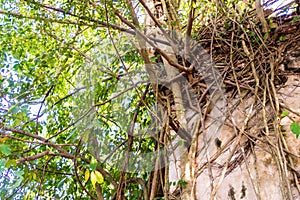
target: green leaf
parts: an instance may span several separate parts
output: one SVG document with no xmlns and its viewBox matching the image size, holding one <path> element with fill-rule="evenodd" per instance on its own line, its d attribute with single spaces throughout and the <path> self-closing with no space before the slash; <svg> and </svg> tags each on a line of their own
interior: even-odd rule
<svg viewBox="0 0 300 200">
<path fill-rule="evenodd" d="M 0 144 L 0 152 L 7 156 L 11 154 L 11 150 L 9 145 L 4 144 Z"/>
<path fill-rule="evenodd" d="M 60 181 L 58 182 L 57 187 L 60 188 L 61 188 L 66 181 L 66 177 L 64 178 Z"/>
<path fill-rule="evenodd" d="M 195 2 L 193 0 L 192 5 L 192 7 L 195 8 L 197 7 Z"/>
<path fill-rule="evenodd" d="M 12 159 L 9 159 L 6 163 L 5 167 L 8 168 L 10 168 L 12 166 L 16 166 L 17 165 L 16 160 Z"/>
<path fill-rule="evenodd" d="M 295 16 L 294 18 L 293 16 L 292 22 L 293 24 L 297 22 L 299 18 L 299 16 Z"/>
<path fill-rule="evenodd" d="M 18 187 L 19 187 L 22 182 L 24 178 L 25 177 L 20 176 L 22 177 L 18 177 L 18 178 L 14 184 L 13 185 L 8 188 L 10 189 L 14 189 Z"/>
<path fill-rule="evenodd" d="M 288 111 L 286 110 L 284 110 L 280 116 L 283 118 L 284 117 L 288 115 Z"/>
<path fill-rule="evenodd" d="M 24 171 L 22 170 L 18 171 L 15 171 L 15 175 L 18 177 L 22 177 L 22 176 L 24 173 Z"/>
<path fill-rule="evenodd" d="M 97 181 L 97 179 L 94 171 L 92 171 L 91 174 L 91 182 L 93 187 L 95 188 L 95 185 Z"/>
<path fill-rule="evenodd" d="M 285 41 L 287 39 L 283 36 L 280 36 L 279 40 L 281 41 Z"/>
<path fill-rule="evenodd" d="M 12 112 L 10 113 L 15 114 L 19 111 L 19 109 L 18 105 L 15 105 L 11 107 L 8 112 Z"/>
<path fill-rule="evenodd" d="M 90 163 L 90 165 L 91 171 L 95 170 L 97 166 L 97 161 L 93 156 Z"/>
<path fill-rule="evenodd" d="M 0 173 L 1 173 L 5 170 L 6 160 L 5 159 L 1 159 L 0 162 Z"/>
<path fill-rule="evenodd" d="M 292 132 L 293 133 L 297 136 L 295 137 L 298 138 L 300 134 L 300 127 L 298 123 L 297 122 L 293 122 L 290 126 L 290 129 Z"/>
<path fill-rule="evenodd" d="M 104 179 L 102 175 L 99 171 L 95 171 L 96 180 L 99 184 L 103 183 Z"/>
<path fill-rule="evenodd" d="M 95 184 L 98 183 L 100 184 L 103 183 L 104 179 L 102 175 L 99 171 L 92 171 L 90 175 L 91 181 L 94 188 L 95 188 Z"/>
<path fill-rule="evenodd" d="M 87 169 L 85 172 L 85 179 L 84 177 L 85 181 L 86 182 L 87 182 L 90 176 L 90 171 Z"/>
<path fill-rule="evenodd" d="M 224 27 L 227 29 L 231 28 L 230 27 L 230 25 L 226 22 L 224 22 Z"/>
</svg>

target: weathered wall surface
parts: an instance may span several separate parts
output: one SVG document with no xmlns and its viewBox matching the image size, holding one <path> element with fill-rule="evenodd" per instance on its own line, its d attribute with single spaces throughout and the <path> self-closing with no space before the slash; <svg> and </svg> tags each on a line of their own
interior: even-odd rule
<svg viewBox="0 0 300 200">
<path fill-rule="evenodd" d="M 213 109 L 210 116 L 206 122 L 206 136 L 200 135 L 198 139 L 197 165 L 196 194 L 197 199 L 210 199 L 215 188 L 219 187 L 214 199 L 246 199 L 250 200 L 259 199 L 265 200 L 274 199 L 274 200 L 289 199 L 286 193 L 282 191 L 282 186 L 286 185 L 285 181 L 291 182 L 292 199 L 300 199 L 300 195 L 293 180 L 293 174 L 290 172 L 292 168 L 285 169 L 280 162 L 288 162 L 288 157 L 278 159 L 279 152 L 276 152 L 279 137 L 275 135 L 274 129 L 270 128 L 270 133 L 268 136 L 264 135 L 264 124 L 262 114 L 262 108 L 254 108 L 248 126 L 249 127 L 242 136 L 236 152 L 228 163 L 227 172 L 219 184 L 222 173 L 231 154 L 237 144 L 237 138 L 244 124 L 245 118 L 250 109 L 250 106 L 253 101 L 253 97 L 245 98 L 244 103 L 235 108 L 234 105 L 239 99 L 237 98 L 231 101 L 227 106 L 229 113 L 233 113 L 221 128 L 216 127 L 217 121 L 213 114 L 218 108 Z M 290 130 L 290 124 L 293 122 L 300 122 L 300 75 L 287 75 L 288 80 L 278 91 L 278 96 L 281 107 L 287 107 L 289 113 L 288 116 L 281 118 L 280 124 L 284 135 L 283 137 L 287 147 L 287 151 L 292 152 L 289 155 L 294 165 L 293 169 L 300 175 L 300 142 Z M 170 164 L 170 181 L 174 182 L 180 180 L 180 174 L 179 167 L 175 168 L 174 163 Z M 270 105 L 266 110 L 269 125 L 275 119 L 275 115 L 270 112 L 271 108 Z M 222 142 L 221 148 L 218 148 L 215 143 L 215 138 L 219 138 Z M 280 168 L 287 171 L 288 177 L 284 178 Z M 176 157 L 177 163 L 180 163 L 180 158 Z M 238 129 L 232 128 L 234 123 Z M 276 146 L 272 148 L 270 144 Z M 207 144 L 205 141 L 204 137 L 206 137 Z M 178 154 L 183 156 L 186 154 Z"/>
<path fill-rule="evenodd" d="M 260 131 L 264 126 L 262 115 L 262 111 L 257 108 L 253 113 L 253 117 L 249 123 L 249 130 L 242 138 L 236 154 L 234 155 L 229 163 L 228 170 L 230 170 L 224 178 L 216 195 L 216 199 L 272 199 L 289 199 L 282 191 L 280 187 L 286 183 L 279 177 L 283 176 L 278 169 L 282 167 L 276 157 L 278 153 L 273 151 L 277 148 L 272 148 L 263 140 L 255 140 L 255 136 L 259 134 L 265 134 Z M 209 143 L 208 154 L 210 158 L 218 158 L 210 163 L 210 167 L 204 167 L 205 163 L 207 165 L 207 159 L 203 155 L 198 157 L 198 163 L 199 175 L 197 178 L 196 187 L 197 199 L 210 199 L 213 188 L 217 187 L 224 167 L 236 143 L 230 141 L 234 138 L 238 131 L 229 126 L 225 125 L 222 128 L 221 134 L 217 134 L 223 145 L 228 144 L 228 148 L 223 146 L 223 153 L 211 142 Z M 284 139 L 289 151 L 295 155 L 290 155 L 294 165 L 293 167 L 299 174 L 300 170 L 300 142 L 290 130 L 289 125 L 294 122 L 300 122 L 300 76 L 296 75 L 288 75 L 288 79 L 284 86 L 278 92 L 280 105 L 290 110 L 288 116 L 282 118 L 280 123 L 284 132 Z M 232 111 L 232 121 L 241 130 L 247 112 L 254 98 L 248 98 L 244 103 L 245 106 L 239 106 Z M 292 182 L 291 187 L 293 199 L 300 199 L 299 193 L 293 181 L 293 175 L 288 173 L 288 181 Z M 270 128 L 270 135 L 262 137 L 274 144 L 278 146 L 277 137 L 274 132 Z M 201 137 L 199 139 L 199 148 L 203 150 L 203 141 Z M 251 144 L 249 142 L 249 136 L 253 136 Z M 212 141 L 216 135 L 210 135 Z M 282 158 L 283 161 L 287 162 L 287 158 Z M 272 115 L 269 120 L 275 119 Z"/>
</svg>

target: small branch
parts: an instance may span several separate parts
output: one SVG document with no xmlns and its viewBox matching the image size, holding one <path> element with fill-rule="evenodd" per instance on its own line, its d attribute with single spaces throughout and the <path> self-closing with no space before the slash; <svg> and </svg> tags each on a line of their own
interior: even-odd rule
<svg viewBox="0 0 300 200">
<path fill-rule="evenodd" d="M 126 169 L 127 169 L 130 155 L 130 152 L 132 148 L 133 142 L 133 133 L 135 125 L 138 115 L 140 109 L 139 109 L 143 104 L 143 102 L 148 94 L 149 86 L 148 84 L 147 86 L 142 97 L 139 102 L 136 108 L 137 109 L 135 113 L 132 121 L 131 126 L 127 134 L 128 136 L 128 144 L 129 142 L 127 149 L 126 157 L 123 164 L 123 167 L 120 179 L 116 197 L 117 200 L 121 199 L 123 186 L 125 177 Z"/>
<path fill-rule="evenodd" d="M 40 106 L 37 114 L 36 123 L 36 134 L 37 136 L 39 131 L 38 128 L 38 124 L 39 124 L 38 122 L 41 111 L 44 103 L 47 97 L 49 96 L 55 85 L 53 83 L 51 86 L 47 91 L 41 103 L 40 102 Z"/>
<path fill-rule="evenodd" d="M 41 144 L 46 144 L 43 142 L 35 141 L 25 140 L 11 135 L 7 134 L 1 132 L 0 135 L 2 138 L 11 138 L 11 139 L 20 141 L 24 143 Z"/>
<path fill-rule="evenodd" d="M 82 188 L 91 198 L 96 200 L 97 198 L 89 192 L 85 186 L 84 186 L 79 177 L 77 170 L 77 158 L 81 144 L 82 140 L 83 139 L 79 140 L 79 142 L 76 149 L 75 155 L 73 160 L 74 164 L 74 168 L 75 176 L 79 184 Z"/>
<path fill-rule="evenodd" d="M 154 50 L 158 52 L 161 56 L 165 58 L 168 63 L 172 66 L 182 71 L 189 73 L 193 70 L 192 68 L 188 68 L 183 66 L 179 64 L 167 55 L 163 50 L 159 48 L 147 37 L 142 33 L 138 30 L 136 28 L 133 24 L 126 19 L 116 10 L 115 9 L 115 13 L 119 18 L 120 20 L 131 28 L 135 31 L 137 35 L 144 39 L 148 44 L 154 48 Z"/>
<path fill-rule="evenodd" d="M 48 155 L 57 155 L 61 156 L 65 158 L 72 159 L 73 161 L 74 157 L 74 156 L 66 151 L 66 150 L 62 148 L 58 145 L 48 142 L 44 144 L 46 144 L 49 146 L 53 147 L 59 151 L 60 153 L 58 154 L 54 154 L 49 152 Z M 22 135 L 24 135 L 37 139 L 41 141 L 46 141 L 50 139 L 46 139 L 40 136 L 35 135 L 24 131 L 2 126 L 1 128 L 2 128 L 7 131 L 18 133 Z M 97 166 L 97 170 L 106 178 L 109 180 L 111 180 L 111 183 L 116 187 L 117 187 L 117 183 L 109 173 L 99 166 Z M 84 157 L 80 157 L 83 161 L 89 164 L 92 161 Z M 43 154 L 48 154 L 46 153 L 45 153 Z M 21 159 L 20 161 L 22 161 Z"/>
<path fill-rule="evenodd" d="M 40 136 L 26 132 L 25 131 L 12 128 L 4 126 L 0 127 L 1 128 L 5 130 L 6 131 L 8 131 L 16 133 L 27 136 L 33 138 L 37 139 L 44 142 L 46 141 L 46 139 Z"/>
<path fill-rule="evenodd" d="M 33 138 L 34 138 L 43 142 L 46 142 L 48 143 L 46 144 L 49 146 L 53 147 L 59 151 L 61 156 L 68 158 L 73 159 L 73 155 L 69 154 L 66 150 L 62 148 L 58 145 L 54 144 L 50 142 L 47 142 L 48 140 L 49 139 L 46 139 L 40 136 L 26 132 L 26 131 L 16 129 L 4 126 L 3 126 L 1 127 L 0 128 L 1 128 L 7 131 L 13 132 L 16 133 L 27 136 Z"/>
<path fill-rule="evenodd" d="M 38 159 L 47 155 L 54 155 L 56 154 L 50 151 L 46 151 L 41 153 L 40 153 L 36 155 L 25 157 L 18 159 L 16 161 L 17 164 L 23 163 L 27 161 L 30 161 Z"/>
<path fill-rule="evenodd" d="M 178 135 L 188 143 L 186 144 L 191 144 L 192 140 L 192 138 L 190 134 L 183 128 L 180 125 L 178 121 L 176 121 L 170 117 L 169 118 L 169 123 L 172 129 L 176 132 L 177 132 Z"/>
<path fill-rule="evenodd" d="M 196 2 L 195 0 L 191 0 L 190 4 L 191 2 L 190 8 L 188 21 L 186 29 L 185 47 L 185 53 L 186 59 L 189 59 L 190 46 L 190 42 L 192 29 L 194 18 L 195 8 L 193 6 L 194 2 L 195 4 Z"/>
<path fill-rule="evenodd" d="M 66 173 L 59 171 L 52 170 L 42 169 L 38 167 L 36 167 L 37 170 L 44 171 L 49 173 L 58 174 L 66 176 L 75 176 L 75 175 L 70 173 Z"/>
<path fill-rule="evenodd" d="M 15 12 L 11 12 L 3 10 L 0 10 L 0 14 L 7 15 L 11 15 L 18 18 L 25 18 L 35 20 L 47 21 L 50 22 L 62 24 L 71 24 L 80 26 L 84 26 L 93 27 L 93 26 L 100 27 L 106 27 L 108 26 L 114 29 L 114 30 L 118 30 L 132 35 L 136 35 L 136 32 L 132 30 L 121 27 L 111 24 L 107 24 L 104 22 L 97 20 L 86 18 L 87 17 L 78 16 L 72 13 L 64 11 L 63 9 L 55 8 L 48 5 L 47 4 L 48 7 L 46 8 L 50 9 L 55 10 L 64 14 L 67 14 L 85 21 L 91 22 L 93 23 L 86 23 L 80 22 L 80 23 L 68 20 L 63 20 L 65 21 L 49 18 L 47 18 L 39 16 L 30 16 L 24 15 L 20 13 Z M 149 39 L 158 43 L 169 45 L 169 43 L 165 41 L 156 38 L 150 37 L 149 38 Z M 38 3 L 39 5 L 43 6 L 42 4 Z"/>
<path fill-rule="evenodd" d="M 113 28 L 121 31 L 125 31 L 126 29 L 112 24 L 108 24 L 104 22 L 97 20 L 84 16 L 79 16 L 69 11 L 67 11 L 63 9 L 54 7 L 50 5 L 44 4 L 37 2 L 29 0 L 23 0 L 29 3 L 35 4 L 45 8 L 49 10 L 51 10 L 62 13 L 66 15 L 67 15 L 78 18 L 82 20 L 92 22 L 99 25 L 99 24 L 103 27 L 109 26 Z"/>
<path fill-rule="evenodd" d="M 85 26 L 94 26 L 93 24 L 79 23 L 68 20 L 63 20 L 65 21 L 49 18 L 47 18 L 39 16 L 30 16 L 24 15 L 20 13 L 15 12 L 11 12 L 3 10 L 0 10 L 0 14 L 7 15 L 11 15 L 18 18 L 23 18 L 35 20 L 47 21 L 52 23 L 65 24 L 69 24 Z"/>
</svg>

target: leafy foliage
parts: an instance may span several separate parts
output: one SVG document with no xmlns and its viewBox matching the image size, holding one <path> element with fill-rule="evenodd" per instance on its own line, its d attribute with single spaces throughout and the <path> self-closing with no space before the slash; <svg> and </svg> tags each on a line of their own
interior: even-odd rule
<svg viewBox="0 0 300 200">
<path fill-rule="evenodd" d="M 0 59 L 2 64 L 1 68 L 0 89 L 1 95 L 0 104 L 1 142 L 0 146 L 1 162 L 1 191 L 5 188 L 7 192 L 1 192 L 1 198 L 13 198 L 22 197 L 29 199 L 38 197 L 67 199 L 88 199 L 96 195 L 96 186 L 99 185 L 102 194 L 105 199 L 111 198 L 116 190 L 116 183 L 120 176 L 119 171 L 95 158 L 100 153 L 91 151 L 97 144 L 97 138 L 105 142 L 104 150 L 110 153 L 114 151 L 113 145 L 126 151 L 128 122 L 132 119 L 141 95 L 147 85 L 141 79 L 140 73 L 143 68 L 142 61 L 132 43 L 124 36 L 120 37 L 118 32 L 111 29 L 110 33 L 118 47 L 117 52 L 108 36 L 107 29 L 102 25 L 107 24 L 104 5 L 93 5 L 85 1 L 63 1 L 50 1 L 46 4 L 35 1 L 22 2 L 8 1 L 1 1 Z M 149 124 L 150 119 L 146 107 L 141 105 L 137 123 L 141 129 Z M 141 147 L 141 151 L 151 151 L 147 145 L 152 138 L 134 138 L 134 150 Z M 89 127 L 91 123 L 101 130 L 91 137 Z M 127 8 L 121 3 L 114 3 L 115 9 L 124 9 L 125 13 L 129 13 Z M 117 23 L 117 16 L 110 15 L 109 20 L 111 24 Z M 144 101 L 151 103 L 154 96 L 148 95 Z M 146 180 L 147 171 L 137 174 Z M 107 2 L 108 12 L 112 12 L 111 2 Z M 139 76 L 138 83 L 132 78 Z M 92 143 L 91 138 L 95 138 L 96 143 Z M 134 186 L 134 192 L 139 190 Z M 83 144 L 79 145 L 82 139 Z"/>
<path fill-rule="evenodd" d="M 300 134 L 300 127 L 298 123 L 297 122 L 293 122 L 290 126 L 290 128 L 293 134 L 294 133 L 296 136 L 296 138 L 298 138 Z"/>
</svg>

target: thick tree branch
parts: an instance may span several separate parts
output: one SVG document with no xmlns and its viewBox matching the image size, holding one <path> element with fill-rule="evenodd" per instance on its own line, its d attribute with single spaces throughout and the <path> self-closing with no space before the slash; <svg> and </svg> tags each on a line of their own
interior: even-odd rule
<svg viewBox="0 0 300 200">
<path fill-rule="evenodd" d="M 159 21 L 157 19 L 152 13 L 149 8 L 143 0 L 139 0 L 139 1 L 143 6 L 147 12 L 148 14 L 154 22 L 155 24 L 160 30 L 169 41 L 169 43 L 170 41 L 172 45 L 173 41 L 170 37 L 169 34 L 167 34 L 165 30 L 161 25 Z"/>
<path fill-rule="evenodd" d="M 261 0 L 256 0 L 255 2 L 256 8 L 256 12 L 259 19 L 262 25 L 262 29 L 263 33 L 267 33 L 268 31 L 268 25 L 266 20 L 264 16 L 263 8 L 261 4 Z"/>
</svg>

